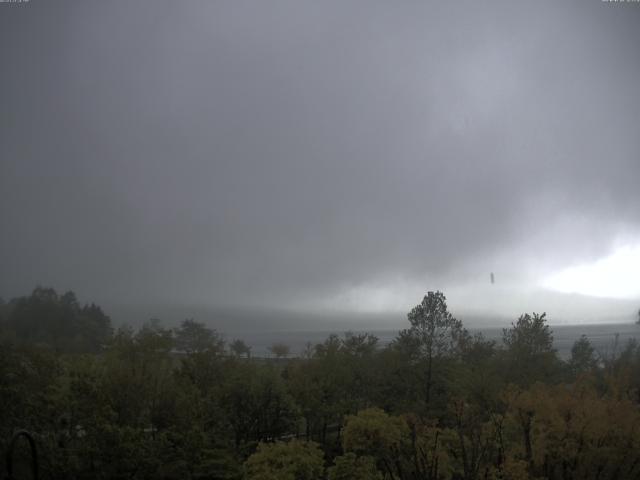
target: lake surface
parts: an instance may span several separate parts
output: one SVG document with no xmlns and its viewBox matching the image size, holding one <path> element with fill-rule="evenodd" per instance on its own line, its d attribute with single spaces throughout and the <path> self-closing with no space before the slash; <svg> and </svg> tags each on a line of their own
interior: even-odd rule
<svg viewBox="0 0 640 480">
<path fill-rule="evenodd" d="M 612 354 L 616 349 L 620 351 L 630 339 L 640 339 L 640 325 L 632 324 L 586 324 L 584 325 L 564 325 L 550 326 L 553 333 L 555 347 L 562 358 L 568 358 L 574 342 L 585 334 L 599 354 Z M 274 331 L 230 333 L 225 336 L 228 341 L 238 338 L 243 339 L 252 349 L 252 356 L 267 357 L 272 356 L 268 348 L 275 343 L 284 343 L 290 347 L 292 356 L 298 356 L 304 351 L 308 342 L 312 344 L 322 343 L 330 334 L 334 333 L 342 336 L 344 331 Z M 494 340 L 500 345 L 502 337 L 502 328 L 469 328 L 470 333 L 481 332 L 488 339 Z M 398 330 L 372 330 L 368 332 L 375 335 L 379 338 L 381 345 L 386 345 L 396 337 Z"/>
</svg>

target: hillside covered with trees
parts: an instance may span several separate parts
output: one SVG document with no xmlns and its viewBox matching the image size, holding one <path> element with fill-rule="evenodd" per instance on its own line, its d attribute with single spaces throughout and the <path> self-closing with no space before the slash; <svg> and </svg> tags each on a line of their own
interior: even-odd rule
<svg viewBox="0 0 640 480">
<path fill-rule="evenodd" d="M 177 329 L 169 329 L 152 320 L 137 330 L 125 327 L 113 330 L 110 319 L 97 305 L 81 305 L 72 292 L 59 295 L 52 289 L 36 288 L 31 295 L 0 304 L 0 436 L 3 452 L 14 431 L 25 429 L 33 433 L 38 446 L 41 479 L 157 479 L 344 480 L 617 479 L 640 478 L 640 345 L 632 342 L 607 357 L 598 356 L 585 336 L 575 342 L 570 360 L 562 361 L 553 349 L 552 333 L 544 314 L 524 314 L 505 330 L 500 344 L 470 333 L 448 310 L 444 294 L 430 291 L 408 315 L 408 324 L 387 347 L 371 334 L 332 335 L 297 358 L 255 359 L 241 338 L 227 343 L 217 332 L 194 320 L 185 320 Z"/>
</svg>

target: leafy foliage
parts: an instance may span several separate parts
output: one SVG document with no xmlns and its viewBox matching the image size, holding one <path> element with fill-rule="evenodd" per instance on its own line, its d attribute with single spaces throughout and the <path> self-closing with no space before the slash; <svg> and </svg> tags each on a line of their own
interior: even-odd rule
<svg viewBox="0 0 640 480">
<path fill-rule="evenodd" d="M 258 445 L 257 451 L 249 457 L 246 463 L 246 480 L 321 480 L 324 475 L 324 467 L 323 454 L 318 445 L 312 442 L 293 441 L 289 442 L 263 443 Z"/>
<path fill-rule="evenodd" d="M 377 470 L 374 457 L 366 456 L 359 457 L 350 452 L 342 456 L 336 457 L 334 466 L 328 468 L 328 480 L 382 480 L 382 476 L 381 472 Z"/>
<path fill-rule="evenodd" d="M 519 317 L 518 321 L 509 329 L 503 329 L 503 342 L 506 348 L 506 362 L 508 366 L 506 374 L 507 380 L 520 385 L 529 385 L 537 381 L 556 379 L 560 371 L 560 365 L 555 351 L 553 347 L 553 336 L 549 327 L 546 323 L 546 314 L 528 313 Z"/>
<path fill-rule="evenodd" d="M 388 346 L 381 346 L 375 336 L 361 332 L 332 335 L 297 358 L 250 358 L 247 344 L 237 339 L 226 350 L 221 335 L 195 320 L 186 320 L 173 331 L 152 319 L 136 330 L 122 326 L 113 333 L 107 316 L 96 305 L 80 306 L 74 295 L 38 288 L 31 295 L 0 304 L 0 449 L 15 430 L 25 428 L 35 433 L 41 457 L 42 478 L 212 479 L 245 480 L 297 479 L 450 480 L 546 479 L 551 480 L 640 478 L 640 345 L 633 341 L 607 355 L 598 356 L 586 337 L 576 340 L 569 361 L 558 359 L 545 314 L 524 314 L 504 332 L 502 345 L 470 334 L 447 310 L 445 296 L 431 291 L 408 315 L 410 325 Z"/>
<path fill-rule="evenodd" d="M 224 346 L 224 342 L 220 335 L 215 331 L 206 327 L 205 325 L 192 319 L 187 319 L 182 322 L 180 326 L 175 332 L 175 347 L 179 350 L 183 351 L 187 353 L 201 352 L 209 349 L 219 351 L 223 350 Z"/>
<path fill-rule="evenodd" d="M 433 409 L 432 405 L 434 393 L 439 394 L 441 404 L 446 403 L 446 397 L 442 395 L 448 375 L 442 376 L 461 353 L 464 344 L 468 342 L 469 334 L 462 326 L 462 322 L 453 317 L 447 308 L 446 298 L 442 292 L 428 292 L 421 302 L 409 312 L 408 317 L 410 328 L 400 332 L 398 337 L 394 344 L 397 351 L 406 358 L 402 362 L 414 366 L 409 384 L 418 386 L 416 398 L 422 399 L 427 409 Z"/>
</svg>

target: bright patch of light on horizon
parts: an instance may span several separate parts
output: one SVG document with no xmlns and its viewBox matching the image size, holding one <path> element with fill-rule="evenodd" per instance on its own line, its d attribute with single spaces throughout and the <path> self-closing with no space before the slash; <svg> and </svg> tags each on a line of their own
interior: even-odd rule
<svg viewBox="0 0 640 480">
<path fill-rule="evenodd" d="M 628 246 L 616 249 L 611 255 L 589 264 L 571 267 L 554 274 L 544 280 L 543 287 L 565 293 L 573 293 L 597 297 L 620 298 L 629 298 L 640 297 L 640 246 L 632 247 Z"/>
</svg>

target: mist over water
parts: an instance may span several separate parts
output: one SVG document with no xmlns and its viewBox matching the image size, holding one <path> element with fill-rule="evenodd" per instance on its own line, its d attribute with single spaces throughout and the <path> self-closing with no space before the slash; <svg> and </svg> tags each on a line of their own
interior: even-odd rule
<svg viewBox="0 0 640 480">
<path fill-rule="evenodd" d="M 632 324 L 597 324 L 595 325 L 560 325 L 552 326 L 554 341 L 554 347 L 561 358 L 568 359 L 571 355 L 571 349 L 575 341 L 584 335 L 588 338 L 598 355 L 607 356 L 619 354 L 630 340 L 640 340 L 640 325 Z M 342 330 L 293 331 L 289 330 L 259 331 L 235 331 L 230 330 L 223 335 L 229 340 L 242 339 L 252 348 L 252 355 L 260 357 L 269 357 L 273 356 L 269 349 L 273 344 L 282 343 L 290 347 L 292 356 L 298 356 L 307 350 L 309 342 L 312 346 L 325 341 L 329 335 L 335 334 L 341 336 L 348 331 Z M 398 334 L 398 330 L 349 330 L 354 333 L 370 333 L 378 337 L 381 346 L 387 346 Z M 486 339 L 495 341 L 497 345 L 501 344 L 503 332 L 501 328 L 470 328 L 470 334 L 480 333 L 484 335 Z"/>
</svg>

